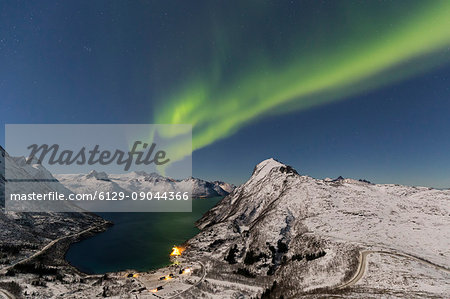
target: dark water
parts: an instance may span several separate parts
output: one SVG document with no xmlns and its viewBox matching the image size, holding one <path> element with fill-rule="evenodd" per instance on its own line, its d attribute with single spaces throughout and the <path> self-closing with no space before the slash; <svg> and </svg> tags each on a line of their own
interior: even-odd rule
<svg viewBox="0 0 450 299">
<path fill-rule="evenodd" d="M 66 260 L 79 269 L 87 273 L 96 274 L 129 269 L 144 271 L 165 266 L 169 263 L 169 256 L 172 246 L 182 243 L 195 235 L 199 231 L 194 224 L 202 215 L 216 204 L 222 198 L 211 198 L 207 199 L 193 199 L 193 213 L 98 213 L 104 218 L 114 222 L 114 226 L 110 227 L 107 231 L 71 245 L 66 255 Z"/>
</svg>

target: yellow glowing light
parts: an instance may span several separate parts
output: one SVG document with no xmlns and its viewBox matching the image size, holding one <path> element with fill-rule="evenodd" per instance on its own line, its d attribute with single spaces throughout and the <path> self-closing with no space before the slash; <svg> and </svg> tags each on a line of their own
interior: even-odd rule
<svg viewBox="0 0 450 299">
<path fill-rule="evenodd" d="M 137 273 L 132 276 L 135 278 L 139 277 L 139 274 Z"/>
<path fill-rule="evenodd" d="M 172 249 L 172 251 L 170 255 L 171 256 L 181 256 L 181 254 L 184 250 L 184 249 L 180 247 L 174 246 Z"/>
<path fill-rule="evenodd" d="M 159 291 L 155 288 L 155 289 L 150 290 L 150 292 L 155 293 Z"/>
</svg>

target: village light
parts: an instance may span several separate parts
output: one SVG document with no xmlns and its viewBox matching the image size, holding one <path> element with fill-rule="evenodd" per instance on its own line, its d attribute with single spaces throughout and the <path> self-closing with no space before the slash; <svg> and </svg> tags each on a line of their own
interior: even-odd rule
<svg viewBox="0 0 450 299">
<path fill-rule="evenodd" d="M 155 293 L 163 289 L 163 287 L 161 286 L 157 286 L 159 287 L 150 290 L 150 292 Z"/>
<path fill-rule="evenodd" d="M 189 268 L 187 268 L 183 270 L 183 274 L 187 274 L 191 272 L 191 269 Z"/>
<path fill-rule="evenodd" d="M 172 251 L 170 255 L 171 256 L 181 256 L 181 254 L 184 249 L 176 246 L 174 245 L 172 249 Z"/>
</svg>

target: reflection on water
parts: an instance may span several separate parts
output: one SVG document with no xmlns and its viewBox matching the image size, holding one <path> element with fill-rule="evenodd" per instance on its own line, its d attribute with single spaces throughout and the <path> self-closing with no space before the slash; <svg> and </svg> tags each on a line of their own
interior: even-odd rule
<svg viewBox="0 0 450 299">
<path fill-rule="evenodd" d="M 114 222 L 114 226 L 110 227 L 106 232 L 95 235 L 78 243 L 72 244 L 66 255 L 66 259 L 73 265 L 84 272 L 96 274 L 131 269 L 144 271 L 165 266 L 169 263 L 169 255 L 172 249 L 173 245 L 182 243 L 195 235 L 199 231 L 194 224 L 202 215 L 216 204 L 222 198 L 211 198 L 207 199 L 193 199 L 193 213 L 98 213 L 104 218 Z"/>
</svg>

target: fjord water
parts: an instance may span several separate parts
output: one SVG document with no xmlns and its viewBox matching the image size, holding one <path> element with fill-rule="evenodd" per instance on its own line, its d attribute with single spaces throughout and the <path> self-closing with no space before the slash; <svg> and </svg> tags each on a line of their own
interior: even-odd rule
<svg viewBox="0 0 450 299">
<path fill-rule="evenodd" d="M 183 243 L 199 232 L 195 225 L 195 221 L 216 204 L 222 197 L 203 199 L 193 199 L 192 213 L 98 213 L 105 219 L 112 221 L 114 225 L 104 232 L 71 245 L 66 255 L 66 260 L 81 271 L 91 274 L 98 274 L 129 269 L 134 269 L 140 271 L 145 271 L 165 266 L 169 263 L 169 256 L 172 246 Z"/>
</svg>

